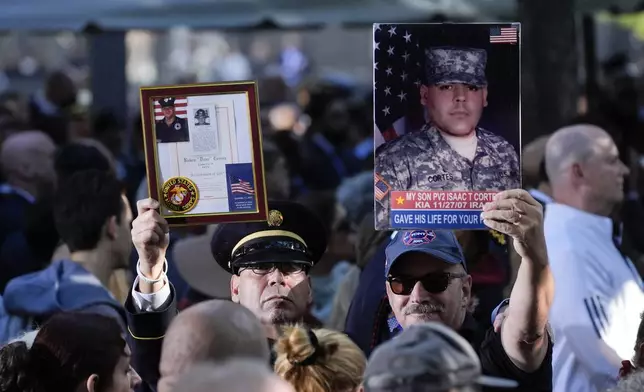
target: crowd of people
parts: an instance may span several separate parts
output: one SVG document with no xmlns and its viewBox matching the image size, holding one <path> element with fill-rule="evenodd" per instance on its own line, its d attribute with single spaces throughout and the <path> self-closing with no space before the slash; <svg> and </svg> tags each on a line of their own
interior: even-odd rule
<svg viewBox="0 0 644 392">
<path fill-rule="evenodd" d="M 91 123 L 74 109 L 75 88 L 63 74 L 55 73 L 39 93 L 24 101 L 17 95 L 0 97 L 0 166 L 3 182 L 0 191 L 6 214 L 0 225 L 0 391 L 32 392 L 53 391 L 182 391 L 387 392 L 410 391 L 640 391 L 644 383 L 644 287 L 641 276 L 644 251 L 636 229 L 642 206 L 638 193 L 636 159 L 624 164 L 618 128 L 591 117 L 580 118 L 523 148 L 524 189 L 501 190 L 481 211 L 487 231 L 375 231 L 374 226 L 372 111 L 368 94 L 333 81 L 317 80 L 292 90 L 275 78 L 260 81 L 264 158 L 270 211 L 280 219 L 171 229 L 158 212 L 159 203 L 147 194 L 139 121 L 128 144 L 116 117 L 100 113 Z"/>
</svg>

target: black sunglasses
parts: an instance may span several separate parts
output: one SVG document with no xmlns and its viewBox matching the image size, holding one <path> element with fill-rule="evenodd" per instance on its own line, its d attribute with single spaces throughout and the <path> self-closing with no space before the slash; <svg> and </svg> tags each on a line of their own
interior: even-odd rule
<svg viewBox="0 0 644 392">
<path fill-rule="evenodd" d="M 387 277 L 387 280 L 393 293 L 397 295 L 410 295 L 417 282 L 421 282 L 425 290 L 430 293 L 437 294 L 445 291 L 453 279 L 462 278 L 468 274 L 458 273 L 440 272 L 442 273 L 430 273 L 424 276 L 418 278 L 410 277 L 393 276 L 391 275 Z"/>
</svg>

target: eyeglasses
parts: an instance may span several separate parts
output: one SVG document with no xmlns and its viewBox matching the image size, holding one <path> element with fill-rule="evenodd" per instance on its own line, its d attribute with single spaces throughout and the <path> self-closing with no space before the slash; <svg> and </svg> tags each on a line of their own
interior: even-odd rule
<svg viewBox="0 0 644 392">
<path fill-rule="evenodd" d="M 277 269 L 285 276 L 303 274 L 308 270 L 307 265 L 298 263 L 291 263 L 286 262 L 282 263 L 263 263 L 248 265 L 243 265 L 238 267 L 238 271 L 249 270 L 255 274 L 262 276 L 267 275 L 271 273 Z"/>
<path fill-rule="evenodd" d="M 444 272 L 440 273 L 431 273 L 419 278 L 395 276 L 388 276 L 387 280 L 393 293 L 397 295 L 410 295 L 417 282 L 421 282 L 425 290 L 433 294 L 437 294 L 445 291 L 453 279 L 462 278 L 468 275 L 461 273 L 453 273 Z"/>
</svg>

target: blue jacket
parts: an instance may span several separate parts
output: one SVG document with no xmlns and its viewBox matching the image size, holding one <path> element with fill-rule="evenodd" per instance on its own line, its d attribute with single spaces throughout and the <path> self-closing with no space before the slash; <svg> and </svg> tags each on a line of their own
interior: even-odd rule
<svg viewBox="0 0 644 392">
<path fill-rule="evenodd" d="M 121 327 L 126 331 L 126 316 L 123 307 L 101 283 L 98 279 L 79 264 L 68 260 L 60 260 L 53 263 L 43 270 L 18 277 L 10 281 L 7 286 L 0 302 L 0 344 L 12 339 L 22 332 L 32 329 L 30 325 L 19 326 L 20 320 L 30 319 L 33 323 L 40 324 L 54 314 L 67 311 L 83 311 L 101 314 L 115 318 Z"/>
</svg>

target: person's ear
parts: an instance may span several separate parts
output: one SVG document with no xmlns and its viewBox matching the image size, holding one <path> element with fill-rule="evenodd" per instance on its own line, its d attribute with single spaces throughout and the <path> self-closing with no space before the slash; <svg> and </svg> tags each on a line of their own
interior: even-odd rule
<svg viewBox="0 0 644 392">
<path fill-rule="evenodd" d="M 236 303 L 239 303 L 239 276 L 237 275 L 232 275 L 231 277 L 230 286 L 231 296 L 231 300 Z"/>
<path fill-rule="evenodd" d="M 488 90 L 487 86 L 485 86 L 482 88 L 483 92 L 483 106 L 486 107 L 488 106 L 488 100 L 487 102 L 488 94 Z"/>
<path fill-rule="evenodd" d="M 427 106 L 428 100 L 429 91 L 429 87 L 423 84 L 423 85 L 420 86 L 420 92 L 419 90 L 420 98 L 420 102 L 423 106 Z"/>
<path fill-rule="evenodd" d="M 86 385 L 87 391 L 90 392 L 96 392 L 97 390 L 97 385 L 99 378 L 97 374 L 92 374 L 87 380 Z"/>
<path fill-rule="evenodd" d="M 118 225 L 117 221 L 116 216 L 110 216 L 106 224 L 106 233 L 108 237 L 110 240 L 114 240 L 117 238 L 118 234 Z"/>
<path fill-rule="evenodd" d="M 576 163 L 571 166 L 571 168 L 572 174 L 574 179 L 580 179 L 584 177 L 584 172 L 580 164 Z"/>
<path fill-rule="evenodd" d="M 472 287 L 472 279 L 471 275 L 466 275 L 462 280 L 462 291 L 463 305 L 466 309 L 470 306 L 470 302 L 472 293 L 471 289 Z"/>
</svg>

